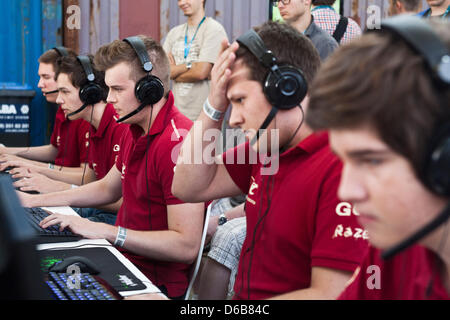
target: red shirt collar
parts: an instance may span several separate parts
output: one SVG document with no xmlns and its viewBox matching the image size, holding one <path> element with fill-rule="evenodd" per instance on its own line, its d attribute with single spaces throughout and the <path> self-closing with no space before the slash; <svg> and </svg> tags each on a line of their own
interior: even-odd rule
<svg viewBox="0 0 450 320">
<path fill-rule="evenodd" d="M 92 137 L 103 137 L 103 136 L 111 122 L 111 118 L 116 117 L 117 115 L 115 110 L 112 104 L 107 104 L 106 106 L 100 122 L 99 126 L 96 131 L 94 127 L 91 129 L 93 130 Z"/>
<path fill-rule="evenodd" d="M 295 147 L 288 150 L 280 156 L 290 155 L 288 154 L 306 153 L 311 154 L 315 152 L 328 144 L 329 140 L 328 131 L 321 131 L 319 132 L 315 132 L 311 134 L 307 137 L 298 143 Z"/>
<path fill-rule="evenodd" d="M 170 90 L 168 98 L 166 102 L 159 112 L 157 116 L 150 129 L 150 135 L 156 135 L 162 132 L 167 125 L 170 120 L 170 114 L 172 114 L 174 103 L 174 96 Z M 130 126 L 133 137 L 135 140 L 139 139 L 142 135 L 142 128 L 134 124 Z"/>
</svg>

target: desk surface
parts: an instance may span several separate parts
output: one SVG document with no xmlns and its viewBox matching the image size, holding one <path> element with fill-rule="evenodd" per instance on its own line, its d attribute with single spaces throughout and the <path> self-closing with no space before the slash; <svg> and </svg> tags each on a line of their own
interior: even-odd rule
<svg viewBox="0 0 450 320">
<path fill-rule="evenodd" d="M 74 249 L 83 248 L 102 247 L 107 249 L 118 258 L 118 260 L 124 264 L 129 270 L 132 273 L 146 286 L 146 290 L 119 292 L 123 297 L 147 293 L 159 293 L 160 291 L 143 273 L 112 245 L 106 239 L 97 239 L 93 240 L 87 239 L 83 239 L 78 241 L 72 242 L 57 243 L 41 244 L 37 246 L 37 250 L 57 250 L 60 248 L 65 250 L 73 248 Z M 43 207 L 43 209 L 53 212 L 69 215 L 78 215 L 71 207 Z M 164 297 L 166 296 L 160 294 Z"/>
</svg>

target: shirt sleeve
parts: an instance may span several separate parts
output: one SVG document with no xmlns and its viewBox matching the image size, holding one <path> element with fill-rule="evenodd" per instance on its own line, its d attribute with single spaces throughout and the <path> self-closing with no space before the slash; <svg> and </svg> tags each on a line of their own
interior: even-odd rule
<svg viewBox="0 0 450 320">
<path fill-rule="evenodd" d="M 221 46 L 221 42 L 224 38 L 228 38 L 226 33 L 222 25 L 215 21 L 212 21 L 212 23 L 208 24 L 208 28 L 206 29 L 202 44 L 200 50 L 198 61 L 203 62 L 208 62 L 214 64 L 217 59 L 219 55 Z"/>
<path fill-rule="evenodd" d="M 89 162 L 89 157 L 88 152 L 90 152 L 90 147 L 89 145 L 90 141 L 89 137 L 90 133 L 90 124 L 82 119 L 77 128 L 78 145 L 79 153 L 79 160 L 80 164 Z"/>
<path fill-rule="evenodd" d="M 51 137 L 50 142 L 55 148 L 58 148 L 57 140 L 60 129 L 60 124 L 61 124 L 60 120 L 58 116 L 58 110 L 57 113 L 55 117 L 54 125 Z"/>
<path fill-rule="evenodd" d="M 360 227 L 349 203 L 340 202 L 337 197 L 337 192 L 339 184 L 342 165 L 337 159 L 334 163 L 324 174 L 324 181 L 320 192 L 315 219 L 315 226 L 311 254 L 311 266 L 325 267 L 353 272 L 356 268 L 361 260 L 361 252 L 364 252 L 367 247 L 367 233 Z"/>
<path fill-rule="evenodd" d="M 173 44 L 172 36 L 173 34 L 173 30 L 169 31 L 169 32 L 164 40 L 163 44 L 163 48 L 167 55 L 171 52 Z"/>
<path fill-rule="evenodd" d="M 223 153 L 222 158 L 225 166 L 230 176 L 234 182 L 244 194 L 247 194 L 250 187 L 253 165 L 251 164 L 250 157 L 251 148 L 249 142 L 247 142 L 229 150 Z"/>
<path fill-rule="evenodd" d="M 177 158 L 184 140 L 184 136 L 180 136 L 176 138 L 173 130 L 169 130 L 164 132 L 161 141 L 165 141 L 159 144 L 156 159 L 156 171 L 158 174 L 164 200 L 167 205 L 175 205 L 185 203 L 174 196 L 171 191 Z M 184 128 L 184 126 L 180 126 L 179 128 Z M 190 130 L 187 128 L 186 133 Z"/>
</svg>

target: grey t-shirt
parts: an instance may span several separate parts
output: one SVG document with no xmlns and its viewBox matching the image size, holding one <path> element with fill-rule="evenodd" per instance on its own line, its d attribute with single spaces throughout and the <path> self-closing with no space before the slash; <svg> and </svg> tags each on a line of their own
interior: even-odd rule
<svg viewBox="0 0 450 320">
<path fill-rule="evenodd" d="M 312 15 L 312 20 L 310 24 L 306 30 L 305 29 L 304 35 L 308 37 L 311 40 L 318 51 L 321 59 L 323 62 L 338 46 L 338 44 L 334 38 L 330 36 L 327 32 L 323 30 L 315 24 Z"/>
</svg>

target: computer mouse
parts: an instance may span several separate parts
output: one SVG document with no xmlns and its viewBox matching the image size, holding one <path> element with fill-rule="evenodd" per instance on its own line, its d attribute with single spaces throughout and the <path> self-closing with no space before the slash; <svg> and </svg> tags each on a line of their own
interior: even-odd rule
<svg viewBox="0 0 450 320">
<path fill-rule="evenodd" d="M 49 267 L 48 271 L 50 272 L 63 273 L 67 273 L 67 269 L 72 265 L 75 265 L 79 267 L 81 273 L 87 273 L 92 275 L 96 275 L 100 273 L 98 267 L 89 259 L 85 257 L 79 256 L 73 256 L 64 259 L 61 261 L 56 263 Z"/>
</svg>

